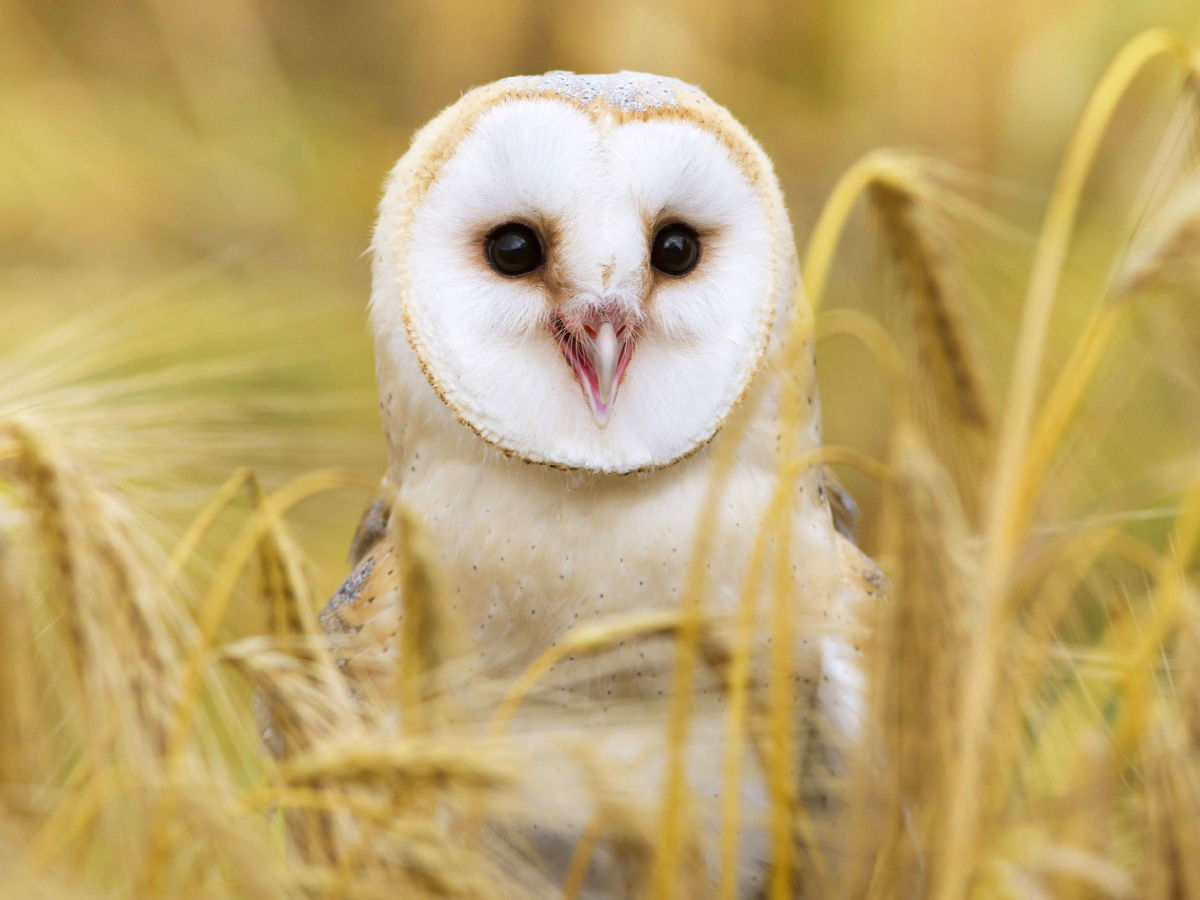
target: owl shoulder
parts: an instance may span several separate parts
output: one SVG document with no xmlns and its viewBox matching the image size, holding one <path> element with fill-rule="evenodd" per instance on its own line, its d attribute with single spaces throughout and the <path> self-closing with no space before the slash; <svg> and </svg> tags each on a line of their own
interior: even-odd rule
<svg viewBox="0 0 1200 900">
<path fill-rule="evenodd" d="M 385 534 L 363 552 L 356 562 L 355 567 L 343 581 L 317 617 L 326 634 L 355 634 L 379 613 L 376 605 L 379 599 L 387 596 L 397 588 L 394 560 L 391 546 Z"/>
<path fill-rule="evenodd" d="M 389 528 L 390 512 L 395 500 L 396 490 L 390 474 L 385 474 L 362 514 L 351 542 L 349 562 L 357 566 L 378 543 L 386 537 Z"/>
</svg>

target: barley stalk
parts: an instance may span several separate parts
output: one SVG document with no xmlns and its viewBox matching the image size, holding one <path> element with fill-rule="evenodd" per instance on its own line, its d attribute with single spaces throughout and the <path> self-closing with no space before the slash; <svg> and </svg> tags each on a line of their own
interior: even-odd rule
<svg viewBox="0 0 1200 900">
<path fill-rule="evenodd" d="M 1181 570 L 1200 546 L 1200 475 L 1193 482 L 1185 494 L 1183 505 L 1174 525 L 1167 550 L 1162 554 L 1150 603 L 1151 621 L 1142 625 L 1142 632 L 1126 663 L 1127 673 L 1122 692 L 1122 706 L 1116 729 L 1118 746 L 1126 750 L 1136 742 L 1152 704 L 1150 694 L 1153 683 L 1153 663 L 1157 654 L 1184 621 L 1186 582 Z"/>
<path fill-rule="evenodd" d="M 900 352 L 892 338 L 879 322 L 864 313 L 849 309 L 837 309 L 823 312 L 815 325 L 818 339 L 824 339 L 836 335 L 847 335 L 856 338 L 871 354 L 885 377 L 889 391 L 891 422 L 893 427 L 911 415 L 911 390 L 910 377 Z"/>
<path fill-rule="evenodd" d="M 980 585 L 983 624 L 972 634 L 970 659 L 962 682 L 963 742 L 950 777 L 951 797 L 940 837 L 949 863 L 934 890 L 934 900 L 962 900 L 975 868 L 979 832 L 977 784 L 980 780 L 997 672 L 996 641 L 1007 631 L 1004 610 L 1013 555 L 1024 527 L 1017 501 L 1050 315 L 1083 189 L 1104 135 L 1118 103 L 1132 80 L 1148 61 L 1166 53 L 1191 67 L 1191 50 L 1185 41 L 1168 31 L 1155 30 L 1136 37 L 1118 55 L 1091 96 L 1061 168 L 1039 240 L 1022 317 L 1007 404 L 1003 420 L 985 520 L 985 559 Z"/>
<path fill-rule="evenodd" d="M 744 744 L 753 684 L 750 660 L 754 637 L 755 609 L 761 586 L 767 546 L 780 529 L 780 519 L 788 512 L 797 479 L 807 471 L 823 462 L 849 465 L 885 483 L 892 476 L 889 469 L 847 448 L 827 446 L 819 451 L 803 455 L 787 464 L 779 474 L 779 483 L 758 527 L 747 564 L 745 581 L 741 593 L 732 646 L 727 648 L 716 633 L 706 634 L 705 653 L 707 661 L 724 674 L 724 683 L 729 705 L 724 733 L 725 753 L 722 767 L 720 876 L 719 896 L 729 900 L 737 895 L 737 864 L 741 815 L 741 780 Z M 824 878 L 828 872 L 804 810 L 796 806 L 795 796 L 789 796 L 786 805 L 800 822 L 799 828 L 814 871 Z M 765 749 L 759 752 L 764 762 L 771 758 L 772 752 Z"/>
<path fill-rule="evenodd" d="M 454 656 L 454 629 L 445 605 L 445 591 L 432 546 L 411 511 L 398 500 L 393 506 L 389 522 L 400 569 L 401 643 L 397 678 L 407 733 L 418 734 L 437 724 L 430 716 L 436 717 L 437 711 L 430 702 L 437 689 L 432 681 L 438 668 Z"/>
<path fill-rule="evenodd" d="M 804 254 L 802 269 L 808 304 L 815 316 L 821 312 L 824 304 L 825 291 L 832 265 L 844 229 L 860 197 L 875 184 L 891 176 L 897 168 L 898 158 L 890 151 L 875 151 L 864 157 L 842 175 L 821 210 Z"/>
<path fill-rule="evenodd" d="M 194 554 L 204 536 L 212 527 L 221 513 L 232 501 L 244 486 L 248 486 L 254 479 L 254 473 L 247 467 L 240 467 L 231 475 L 213 498 L 196 516 L 178 543 L 172 555 L 167 575 L 167 581 L 169 585 L 178 578 L 189 560 Z"/>
<path fill-rule="evenodd" d="M 168 784 L 158 804 L 154 819 L 157 826 L 151 829 L 152 838 L 141 881 L 142 887 L 151 894 L 160 888 L 171 845 L 172 838 L 168 825 L 178 805 L 177 777 L 187 750 L 187 739 L 195 716 L 204 669 L 232 596 L 237 579 L 262 541 L 280 517 L 296 504 L 315 494 L 340 487 L 348 481 L 342 470 L 325 470 L 302 476 L 270 496 L 245 524 L 224 560 L 201 611 L 198 640 L 183 664 L 181 690 L 166 737 L 164 753 Z"/>
<path fill-rule="evenodd" d="M 721 441 L 714 455 L 709 483 L 700 511 L 680 603 L 680 620 L 677 633 L 675 667 L 667 729 L 667 756 L 658 833 L 651 878 L 653 897 L 657 900 L 675 900 L 684 841 L 684 810 L 688 803 L 684 766 L 693 704 L 693 689 L 701 628 L 704 618 L 705 562 L 712 549 L 719 519 L 718 512 L 721 496 L 731 474 L 747 421 L 762 398 L 759 390 L 743 400 L 735 409 L 723 429 Z M 793 312 L 799 323 L 807 313 L 807 305 L 799 304 Z"/>
<path fill-rule="evenodd" d="M 680 628 L 681 614 L 677 609 L 606 617 L 598 622 L 590 622 L 575 626 L 560 640 L 537 657 L 508 688 L 491 721 L 489 733 L 495 736 L 501 735 L 515 715 L 520 705 L 536 685 L 556 665 L 569 657 L 601 652 L 631 638 L 676 634 Z"/>
</svg>

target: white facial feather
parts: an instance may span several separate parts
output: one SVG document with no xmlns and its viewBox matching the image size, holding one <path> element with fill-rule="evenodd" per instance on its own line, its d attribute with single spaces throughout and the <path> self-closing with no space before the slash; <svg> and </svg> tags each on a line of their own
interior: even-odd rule
<svg viewBox="0 0 1200 900">
<path fill-rule="evenodd" d="M 432 386 L 463 422 L 489 442 L 530 461 L 595 471 L 624 472 L 667 465 L 700 447 L 715 434 L 758 370 L 791 268 L 790 233 L 763 182 L 761 150 L 737 146 L 702 123 L 679 114 L 662 97 L 669 80 L 654 79 L 651 100 L 671 115 L 637 115 L 624 122 L 580 104 L 580 97 L 595 105 L 596 90 L 547 96 L 516 93 L 484 107 L 455 142 L 405 219 L 387 215 L 388 207 L 411 201 L 414 181 L 403 160 L 385 198 L 376 242 L 378 280 L 373 305 L 375 327 L 401 356 L 411 343 Z M 550 326 L 554 314 L 567 320 L 597 306 L 617 311 L 638 324 L 636 341 L 607 426 L 599 427 Z M 513 279 L 493 271 L 484 260 L 485 237 L 496 227 L 515 220 L 535 228 L 549 258 L 545 271 Z M 695 270 L 679 279 L 653 272 L 650 265 L 651 242 L 659 226 L 682 221 L 700 234 L 701 258 Z M 649 101 L 634 90 L 622 96 L 633 110 Z"/>
</svg>

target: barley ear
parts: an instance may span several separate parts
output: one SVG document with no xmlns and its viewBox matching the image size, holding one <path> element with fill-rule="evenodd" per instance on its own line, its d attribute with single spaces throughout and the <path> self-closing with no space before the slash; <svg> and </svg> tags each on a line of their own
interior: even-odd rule
<svg viewBox="0 0 1200 900">
<path fill-rule="evenodd" d="M 1108 865 L 1094 866 L 1092 874 L 1087 876 L 1072 865 L 1053 866 L 1058 872 L 1049 879 L 1054 896 L 1063 900 L 1101 900 L 1106 894 L 1098 889 L 1097 881 L 1102 880 L 1108 871 L 1110 882 L 1120 883 L 1126 880 L 1107 861 L 1112 858 L 1112 829 L 1115 805 L 1118 794 L 1118 770 L 1112 749 L 1102 731 L 1096 729 L 1085 734 L 1075 755 L 1077 763 L 1069 780 L 1068 790 L 1060 806 L 1055 845 L 1042 850 L 1044 861 L 1053 863 L 1055 856 L 1080 859 L 1100 860 Z M 1106 893 L 1112 897 L 1132 895 L 1132 891 L 1116 889 Z"/>
<path fill-rule="evenodd" d="M 1124 255 L 1113 281 L 1112 293 L 1114 300 L 1123 301 L 1155 285 L 1170 286 L 1188 283 L 1200 274 L 1200 173 L 1192 175 L 1172 196 L 1132 244 Z"/>
<path fill-rule="evenodd" d="M 58 466 L 48 445 L 31 429 L 22 422 L 9 421 L 0 424 L 0 429 L 6 431 L 16 445 L 15 466 L 16 480 L 25 490 L 28 507 L 34 519 L 40 545 L 50 564 L 51 592 L 66 603 L 65 625 L 71 650 L 75 673 L 82 683 L 87 666 L 87 652 L 81 599 L 76 587 L 76 568 L 71 545 L 71 536 L 65 510 L 66 498 Z"/>
<path fill-rule="evenodd" d="M 1147 850 L 1144 862 L 1145 896 L 1150 900 L 1200 899 L 1200 856 L 1195 852 L 1200 843 L 1200 755 L 1170 704 L 1161 701 L 1156 704 L 1156 714 L 1142 736 L 1142 752 L 1145 782 L 1144 809 Z"/>
<path fill-rule="evenodd" d="M 957 712 L 956 705 L 970 581 L 962 550 L 969 529 L 953 481 L 927 446 L 914 422 L 901 422 L 892 439 L 893 477 L 887 497 L 885 537 L 889 557 L 895 560 L 891 594 L 877 641 L 872 669 L 877 697 L 874 705 L 882 719 L 876 725 L 894 776 L 885 791 L 889 810 L 884 839 L 893 863 L 887 867 L 896 896 L 912 895 L 930 875 L 925 866 L 937 863 L 936 853 L 926 860 L 924 849 L 936 843 L 937 816 L 947 790 L 943 779 L 956 746 Z"/>
<path fill-rule="evenodd" d="M 15 569 L 12 549 L 0 534 L 0 622 L 0 784 L 34 783 L 39 780 L 36 737 L 38 713 L 36 707 L 37 690 L 34 681 L 34 664 L 30 650 L 33 642 L 34 628 L 29 616 L 32 606 Z"/>
<path fill-rule="evenodd" d="M 1177 658 L 1175 684 L 1183 721 L 1189 733 L 1192 746 L 1200 749 L 1200 607 L 1193 589 L 1189 584 L 1184 616 L 1185 622 L 1178 639 L 1176 652 Z"/>
<path fill-rule="evenodd" d="M 958 286 L 947 262 L 943 237 L 931 212 L 932 185 L 915 175 L 879 181 L 872 185 L 870 195 L 883 223 L 885 236 L 892 255 L 905 277 L 913 305 L 914 325 L 920 362 L 928 372 L 939 400 L 961 423 L 986 435 L 991 431 L 993 423 L 992 407 L 968 325 Z"/>
<path fill-rule="evenodd" d="M 319 638 L 323 634 L 318 623 L 299 551 L 291 539 L 283 522 L 276 519 L 259 544 L 259 567 L 261 588 L 268 612 L 268 632 L 278 638 Z M 264 496 L 256 477 L 251 473 L 247 482 L 255 509 L 262 508 Z"/>
</svg>

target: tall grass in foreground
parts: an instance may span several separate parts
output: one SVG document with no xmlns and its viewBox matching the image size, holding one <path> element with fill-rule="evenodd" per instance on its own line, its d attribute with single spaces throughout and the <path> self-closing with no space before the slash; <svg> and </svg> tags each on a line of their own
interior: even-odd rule
<svg viewBox="0 0 1200 900">
<path fill-rule="evenodd" d="M 404 511 L 393 517 L 407 602 L 399 712 L 351 699 L 315 625 L 319 605 L 285 517 L 310 496 L 351 486 L 345 472 L 321 469 L 265 494 L 250 471 L 237 471 L 168 554 L 70 437 L 30 412 L 29 398 L 0 405 L 0 888 L 7 897 L 577 897 L 595 852 L 628 868 L 636 897 L 733 896 L 739 810 L 732 787 L 751 758 L 769 775 L 773 899 L 1022 897 L 1200 899 L 1200 618 L 1191 566 L 1200 537 L 1200 457 L 1193 452 L 1088 496 L 1113 386 L 1142 333 L 1198 336 L 1187 300 L 1200 254 L 1200 177 L 1177 138 L 1194 139 L 1200 78 L 1194 53 L 1178 38 L 1156 30 L 1126 46 L 1096 89 L 1065 159 L 1038 244 L 1003 406 L 979 354 L 957 253 L 967 221 L 985 216 L 951 188 L 941 167 L 890 152 L 868 156 L 839 183 L 814 231 L 804 263 L 815 321 L 799 315 L 778 361 L 786 374 L 809 336 L 851 335 L 869 347 L 890 390 L 887 457 L 876 462 L 844 447 L 802 458 L 781 447 L 778 496 L 761 525 L 737 622 L 706 617 L 702 558 L 713 542 L 713 515 L 696 523 L 695 563 L 679 610 L 591 623 L 561 642 L 511 685 L 461 684 L 433 555 Z M 792 659 L 775 649 L 768 684 L 753 683 L 748 660 L 754 603 L 770 608 L 775 648 L 786 647 L 790 620 L 787 489 L 807 466 L 853 466 L 884 484 L 878 543 L 890 594 L 850 637 L 864 648 L 871 689 L 863 742 L 801 778 L 789 693 Z M 593 811 L 564 879 L 553 878 L 496 834 L 498 825 L 536 820 L 526 788 L 573 727 L 596 729 L 584 709 L 508 727 L 524 700 L 561 661 L 623 642 L 666 638 L 677 641 L 677 692 L 663 721 L 672 747 L 661 797 L 648 806 L 601 757 L 579 754 L 578 805 Z M 1169 191 L 1146 190 L 1147 218 L 1132 230 L 1073 346 L 1047 378 L 1047 335 L 1081 198 L 1107 126 L 1134 75 L 1160 55 L 1185 69 L 1180 110 L 1153 174 Z M 882 231 L 883 266 L 903 279 L 910 341 L 859 311 L 823 308 L 838 245 L 860 201 Z M 713 671 L 728 694 L 727 786 L 721 834 L 709 835 L 690 812 L 683 750 L 692 711 L 688 688 L 701 669 Z M 1163 349 L 1161 391 L 1188 410 L 1196 376 Z M 209 570 L 194 555 L 218 520 L 242 522 Z M 230 635 L 225 616 L 233 603 L 260 605 L 263 634 Z M 723 866 L 716 886 L 695 862 L 700 852 Z M 1135 440 L 1124 455 L 1149 464 L 1154 448 Z M 784 379 L 785 421 L 800 401 Z M 710 502 L 720 501 L 722 460 Z"/>
</svg>

